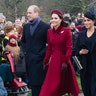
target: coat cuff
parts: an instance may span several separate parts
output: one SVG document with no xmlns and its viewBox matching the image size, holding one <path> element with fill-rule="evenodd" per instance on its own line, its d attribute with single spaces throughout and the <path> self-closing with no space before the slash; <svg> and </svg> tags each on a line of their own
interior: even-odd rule
<svg viewBox="0 0 96 96">
<path fill-rule="evenodd" d="M 45 65 L 50 61 L 47 59 L 45 59 L 43 62 L 44 66 Z"/>
</svg>

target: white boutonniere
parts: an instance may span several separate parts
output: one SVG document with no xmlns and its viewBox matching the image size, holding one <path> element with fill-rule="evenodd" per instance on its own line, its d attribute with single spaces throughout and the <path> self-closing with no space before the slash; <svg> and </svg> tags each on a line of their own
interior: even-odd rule
<svg viewBox="0 0 96 96">
<path fill-rule="evenodd" d="M 61 34 L 65 32 L 63 31 L 60 32 Z"/>
</svg>

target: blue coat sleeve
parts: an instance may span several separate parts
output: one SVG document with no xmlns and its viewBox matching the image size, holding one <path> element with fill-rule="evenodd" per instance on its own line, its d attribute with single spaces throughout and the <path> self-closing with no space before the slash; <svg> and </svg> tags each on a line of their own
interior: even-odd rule
<svg viewBox="0 0 96 96">
<path fill-rule="evenodd" d="M 7 96 L 7 92 L 4 86 L 2 78 L 0 76 L 0 96 Z"/>
</svg>

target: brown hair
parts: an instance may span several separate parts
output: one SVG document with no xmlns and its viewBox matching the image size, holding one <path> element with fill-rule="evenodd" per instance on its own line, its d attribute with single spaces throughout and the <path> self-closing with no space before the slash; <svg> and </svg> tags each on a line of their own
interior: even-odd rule
<svg viewBox="0 0 96 96">
<path fill-rule="evenodd" d="M 8 33 L 12 31 L 13 29 L 14 31 L 14 25 L 5 25 L 4 31 L 6 32 L 4 33 Z"/>
<path fill-rule="evenodd" d="M 21 26 L 16 26 L 15 29 L 16 27 L 16 32 L 18 32 L 18 34 L 21 34 L 23 30 L 23 27 Z"/>
</svg>

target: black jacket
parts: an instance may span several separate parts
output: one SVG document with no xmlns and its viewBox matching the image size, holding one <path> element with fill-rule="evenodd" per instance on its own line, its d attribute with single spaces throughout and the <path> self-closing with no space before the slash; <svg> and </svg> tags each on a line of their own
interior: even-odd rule
<svg viewBox="0 0 96 96">
<path fill-rule="evenodd" d="M 44 22 L 42 21 L 41 20 L 37 27 L 33 34 L 34 35 L 31 35 L 30 30 L 30 24 L 25 24 L 23 30 L 23 35 L 21 41 L 22 48 L 24 53 L 26 54 L 25 56 L 26 64 L 27 72 L 29 79 L 29 83 L 30 81 L 31 86 L 34 85 L 41 85 L 43 82 L 45 75 L 45 73 L 43 69 L 43 64 L 42 64 L 45 54 L 46 49 L 47 35 L 47 30 L 48 30 L 50 26 Z"/>
</svg>

